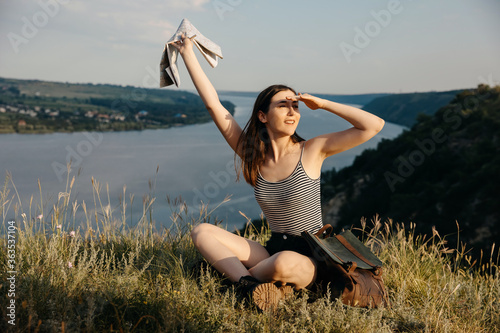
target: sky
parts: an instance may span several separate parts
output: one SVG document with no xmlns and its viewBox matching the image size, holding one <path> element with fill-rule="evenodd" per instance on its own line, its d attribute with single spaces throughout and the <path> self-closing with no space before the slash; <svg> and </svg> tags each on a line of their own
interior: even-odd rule
<svg viewBox="0 0 500 333">
<path fill-rule="evenodd" d="M 159 84 L 159 64 L 165 43 L 173 35 L 183 18 L 187 18 L 202 34 L 222 47 L 223 58 L 215 68 L 210 67 L 197 50 L 198 59 L 217 90 L 259 91 L 272 84 L 285 83 L 301 92 L 339 94 L 392 93 L 426 91 L 441 91 L 476 87 L 479 83 L 498 84 L 500 75 L 500 0 L 494 0 L 315 0 L 67 0 L 0 0 L 0 77 L 79 83 L 102 83 L 154 88 Z M 163 88 L 190 90 L 195 89 L 180 59 L 181 86 Z"/>
</svg>

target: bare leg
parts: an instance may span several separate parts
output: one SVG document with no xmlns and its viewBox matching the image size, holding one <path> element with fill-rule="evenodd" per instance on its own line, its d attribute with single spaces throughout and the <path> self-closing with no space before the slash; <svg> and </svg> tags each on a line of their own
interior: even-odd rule
<svg viewBox="0 0 500 333">
<path fill-rule="evenodd" d="M 243 276 L 251 275 L 247 268 L 255 265 L 261 261 L 270 257 L 265 248 L 257 242 L 249 240 L 229 232 L 214 225 L 203 223 L 194 228 L 191 233 L 194 245 L 202 255 L 213 267 L 226 276 L 233 282 L 237 282 Z"/>
<path fill-rule="evenodd" d="M 261 261 L 250 269 L 249 270 L 252 276 L 261 281 L 275 282 L 278 281 L 288 284 L 294 284 L 296 290 L 306 288 L 309 284 L 313 282 L 316 276 L 316 262 L 311 258 L 292 251 L 283 251 L 277 253 L 270 257 Z"/>
</svg>

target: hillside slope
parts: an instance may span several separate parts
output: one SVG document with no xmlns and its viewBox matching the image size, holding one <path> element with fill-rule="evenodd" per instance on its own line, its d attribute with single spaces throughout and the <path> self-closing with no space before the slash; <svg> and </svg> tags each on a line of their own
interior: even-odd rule
<svg viewBox="0 0 500 333">
<path fill-rule="evenodd" d="M 363 106 L 363 109 L 377 115 L 387 121 L 405 126 L 410 127 L 416 123 L 419 114 L 433 115 L 440 108 L 447 105 L 455 96 L 463 90 L 452 90 L 454 91 L 434 92 L 413 93 L 395 94 L 386 96 L 382 96 L 375 99 Z"/>
<path fill-rule="evenodd" d="M 418 232 L 429 233 L 434 225 L 442 235 L 449 234 L 448 239 L 456 241 L 457 221 L 460 226 L 460 239 L 477 248 L 489 249 L 494 241 L 499 239 L 500 211 L 500 192 L 500 141 L 500 86 L 492 88 L 481 84 L 477 89 L 460 93 L 450 103 L 431 116 L 422 116 L 412 129 L 404 132 L 396 139 L 382 141 L 376 149 L 368 150 L 355 159 L 353 165 L 338 172 L 333 170 L 322 175 L 325 223 L 330 223 L 339 227 L 359 223 L 361 217 L 371 218 L 376 214 L 402 222 L 416 222 Z"/>
</svg>

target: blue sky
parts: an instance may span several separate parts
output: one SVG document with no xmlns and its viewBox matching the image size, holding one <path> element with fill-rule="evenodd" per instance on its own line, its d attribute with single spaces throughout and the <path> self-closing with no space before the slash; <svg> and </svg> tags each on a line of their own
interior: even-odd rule
<svg viewBox="0 0 500 333">
<path fill-rule="evenodd" d="M 302 92 L 344 94 L 390 92 L 438 91 L 474 87 L 481 83 L 497 84 L 500 80 L 500 0 L 494 0 L 412 0 L 372 0 L 368 1 L 326 0 L 309 1 L 281 0 L 84 0 L 0 0 L 0 77 L 88 83 L 106 83 L 155 88 L 159 63 L 164 44 L 175 31 L 183 18 L 188 18 L 204 35 L 220 45 L 224 56 L 214 70 L 197 54 L 210 79 L 218 90 L 258 91 L 273 83 L 286 83 Z M 194 89 L 181 62 L 181 89 Z"/>
</svg>

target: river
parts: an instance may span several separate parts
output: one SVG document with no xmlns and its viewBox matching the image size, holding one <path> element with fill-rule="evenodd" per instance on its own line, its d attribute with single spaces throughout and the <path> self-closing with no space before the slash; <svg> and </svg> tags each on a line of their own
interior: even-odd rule
<svg viewBox="0 0 500 333">
<path fill-rule="evenodd" d="M 153 206 L 153 217 L 157 229 L 171 226 L 171 207 L 167 202 L 167 197 L 172 199 L 179 198 L 186 204 L 190 213 L 199 215 L 201 201 L 208 205 L 209 210 L 217 207 L 211 215 L 229 228 L 240 227 L 247 221 L 240 212 L 251 218 L 259 218 L 261 211 L 253 196 L 253 189 L 243 181 L 235 182 L 233 153 L 213 123 L 167 129 L 119 132 L 58 133 L 35 135 L 5 134 L 0 136 L 0 170 L 12 174 L 12 183 L 8 184 L 12 203 L 6 213 L 6 220 L 15 218 L 14 204 L 20 202 L 15 195 L 16 190 L 22 203 L 22 211 L 33 217 L 38 215 L 42 205 L 46 221 L 50 221 L 53 206 L 60 198 L 59 194 L 67 191 L 67 162 L 72 161 L 71 179 L 75 175 L 75 181 L 71 193 L 70 201 L 79 205 L 76 222 L 83 222 L 81 203 L 85 201 L 88 211 L 95 207 L 92 191 L 92 178 L 100 184 L 103 204 L 108 204 L 116 220 L 121 218 L 120 200 L 124 197 L 128 207 L 126 213 L 127 224 L 135 225 L 142 214 L 143 196 L 156 197 Z M 301 120 L 297 132 L 306 139 L 320 134 L 341 130 L 350 127 L 347 122 L 323 110 L 311 111 L 301 104 Z M 404 130 L 402 126 L 386 123 L 385 127 L 375 138 L 360 146 L 329 158 L 324 162 L 323 170 L 348 166 L 365 149 L 375 147 L 382 138 L 394 138 Z M 243 128 L 250 114 L 254 98 L 221 94 L 219 98 L 232 101 L 236 106 L 235 118 Z M 231 196 L 230 200 L 221 204 L 226 196 Z M 30 200 L 32 208 L 29 214 Z M 41 186 L 39 191 L 38 180 Z"/>
</svg>

